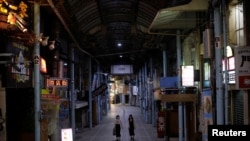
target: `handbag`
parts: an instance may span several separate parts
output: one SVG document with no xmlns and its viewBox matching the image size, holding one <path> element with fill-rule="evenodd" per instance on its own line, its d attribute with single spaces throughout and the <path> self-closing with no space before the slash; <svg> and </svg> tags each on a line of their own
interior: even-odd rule
<svg viewBox="0 0 250 141">
<path fill-rule="evenodd" d="M 113 135 L 116 135 L 116 128 L 114 126 L 113 131 Z"/>
</svg>

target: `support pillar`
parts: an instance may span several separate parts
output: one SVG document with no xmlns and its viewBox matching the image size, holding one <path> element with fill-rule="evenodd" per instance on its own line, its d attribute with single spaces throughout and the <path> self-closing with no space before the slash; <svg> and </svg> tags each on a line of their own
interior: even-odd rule
<svg viewBox="0 0 250 141">
<path fill-rule="evenodd" d="M 218 125 L 220 125 L 224 124 L 224 111 L 223 106 L 224 102 L 223 97 L 223 90 L 222 67 L 222 55 L 221 38 L 221 21 L 220 16 L 221 18 L 220 11 L 220 7 L 215 7 L 214 10 L 214 27 L 215 45 L 215 65 L 216 77 L 215 75 L 216 81 L 215 80 L 216 84 L 216 120 Z"/>
<path fill-rule="evenodd" d="M 40 141 L 41 136 L 40 133 L 41 132 L 40 127 L 41 105 L 40 107 L 40 90 L 41 92 L 40 85 L 41 87 L 40 80 L 40 45 L 38 41 L 36 43 L 35 41 L 34 52 L 34 89 L 34 108 L 35 116 L 34 114 L 35 130 L 35 141 Z M 36 37 L 38 37 L 40 33 L 40 6 L 38 2 L 36 1 L 34 1 L 34 32 Z"/>
</svg>

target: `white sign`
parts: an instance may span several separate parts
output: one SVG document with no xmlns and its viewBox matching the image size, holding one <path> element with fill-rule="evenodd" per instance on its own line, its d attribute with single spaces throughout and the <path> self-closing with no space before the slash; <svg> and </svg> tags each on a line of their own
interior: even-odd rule
<svg viewBox="0 0 250 141">
<path fill-rule="evenodd" d="M 61 129 L 61 141 L 73 141 L 73 136 L 72 129 L 70 128 L 66 128 L 68 129 Z"/>
<path fill-rule="evenodd" d="M 138 93 L 138 87 L 137 86 L 133 86 L 133 95 L 137 95 Z"/>
<path fill-rule="evenodd" d="M 182 71 L 182 76 L 181 74 L 182 78 L 182 86 L 194 86 L 194 70 L 193 66 L 182 66 L 181 73 Z"/>
<path fill-rule="evenodd" d="M 236 47 L 235 50 L 235 64 L 236 80 L 237 88 L 242 89 L 250 89 L 250 47 Z"/>
<path fill-rule="evenodd" d="M 111 74 L 122 74 L 120 75 L 127 74 L 132 74 L 133 72 L 133 66 L 131 65 L 112 65 L 111 68 Z"/>
<path fill-rule="evenodd" d="M 235 50 L 235 63 L 236 73 L 240 74 L 238 75 L 245 74 L 250 74 L 250 47 L 236 47 Z"/>
</svg>

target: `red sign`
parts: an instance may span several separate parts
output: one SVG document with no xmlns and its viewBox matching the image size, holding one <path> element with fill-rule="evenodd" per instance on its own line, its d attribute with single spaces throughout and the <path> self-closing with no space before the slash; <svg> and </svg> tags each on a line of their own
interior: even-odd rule
<svg viewBox="0 0 250 141">
<path fill-rule="evenodd" d="M 238 76 L 239 89 L 240 88 L 250 88 L 250 75 L 248 76 Z"/>
<path fill-rule="evenodd" d="M 67 87 L 68 85 L 68 80 L 67 79 L 63 79 L 62 77 L 62 79 L 56 78 L 49 78 L 51 79 L 47 79 L 47 87 Z"/>
</svg>

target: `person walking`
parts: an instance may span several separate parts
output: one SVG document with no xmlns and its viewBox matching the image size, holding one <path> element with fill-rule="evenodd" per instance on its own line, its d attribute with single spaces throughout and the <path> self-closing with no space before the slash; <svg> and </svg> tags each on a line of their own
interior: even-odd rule
<svg viewBox="0 0 250 141">
<path fill-rule="evenodd" d="M 134 135 L 135 135 L 134 131 L 135 127 L 134 119 L 132 115 L 133 114 L 130 114 L 128 119 L 129 133 L 129 134 L 131 138 L 131 140 L 134 140 Z"/>
<path fill-rule="evenodd" d="M 120 119 L 120 116 L 118 115 L 116 115 L 115 125 L 114 129 L 115 127 L 115 132 L 116 140 L 119 141 L 120 141 L 121 137 L 121 130 L 123 127 L 122 123 Z"/>
</svg>

